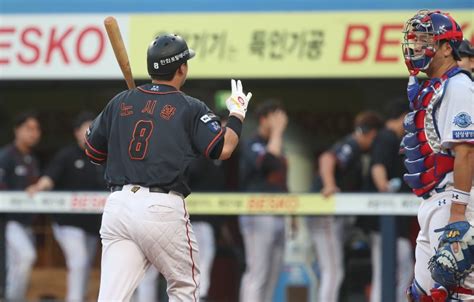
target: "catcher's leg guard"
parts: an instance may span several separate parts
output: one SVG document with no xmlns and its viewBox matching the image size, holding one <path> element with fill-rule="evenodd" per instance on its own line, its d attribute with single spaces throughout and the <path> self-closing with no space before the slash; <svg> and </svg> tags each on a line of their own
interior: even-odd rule
<svg viewBox="0 0 474 302">
<path fill-rule="evenodd" d="M 406 292 L 407 296 L 407 301 L 410 302 L 432 302 L 434 301 L 431 296 L 427 295 L 427 293 L 420 287 L 416 281 L 415 279 L 412 284 L 408 287 Z"/>
</svg>

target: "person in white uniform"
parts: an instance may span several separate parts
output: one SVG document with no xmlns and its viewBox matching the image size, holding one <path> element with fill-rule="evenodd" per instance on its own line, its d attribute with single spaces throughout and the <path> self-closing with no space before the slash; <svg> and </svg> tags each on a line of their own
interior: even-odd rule
<svg viewBox="0 0 474 302">
<path fill-rule="evenodd" d="M 469 72 L 460 69 L 456 62 L 460 59 L 458 48 L 463 38 L 461 28 L 449 14 L 437 11 L 419 11 L 416 15 L 408 20 L 405 27 L 403 48 L 405 60 L 410 72 L 408 94 L 412 111 L 405 120 L 405 129 L 408 133 L 402 141 L 406 158 L 405 165 L 408 171 L 404 179 L 416 195 L 422 198 L 418 213 L 418 221 L 420 225 L 415 254 L 416 261 L 414 281 L 407 291 L 408 301 L 450 301 L 454 299 L 471 302 L 474 298 L 474 272 L 466 277 L 456 288 L 444 289 L 438 286 L 431 276 L 428 264 L 438 246 L 441 233 L 435 231 L 453 222 L 464 221 L 474 224 L 474 203 L 471 193 L 473 186 L 474 148 L 474 91 Z M 429 79 L 419 84 L 416 76 L 419 71 L 425 73 Z"/>
</svg>

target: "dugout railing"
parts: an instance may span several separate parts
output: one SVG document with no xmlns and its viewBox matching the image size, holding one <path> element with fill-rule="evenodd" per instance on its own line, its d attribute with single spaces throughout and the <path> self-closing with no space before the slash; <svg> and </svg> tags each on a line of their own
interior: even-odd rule
<svg viewBox="0 0 474 302">
<path fill-rule="evenodd" d="M 219 215 L 256 215 L 260 214 L 279 215 L 295 215 L 299 216 L 316 215 L 381 215 L 382 256 L 383 254 L 382 269 L 384 276 L 382 283 L 382 302 L 395 302 L 396 243 L 395 216 L 400 215 L 416 215 L 420 200 L 412 194 L 394 194 L 382 193 L 356 194 L 338 193 L 328 199 L 319 194 L 306 194 L 222 193 L 194 193 L 186 198 L 186 207 L 191 214 Z M 107 197 L 109 193 L 87 192 L 47 192 L 39 193 L 32 197 L 24 192 L 5 191 L 0 193 L 0 211 L 1 215 L 0 232 L 1 241 L 0 252 L 0 297 L 4 297 L 5 271 L 5 213 L 101 213 Z"/>
</svg>

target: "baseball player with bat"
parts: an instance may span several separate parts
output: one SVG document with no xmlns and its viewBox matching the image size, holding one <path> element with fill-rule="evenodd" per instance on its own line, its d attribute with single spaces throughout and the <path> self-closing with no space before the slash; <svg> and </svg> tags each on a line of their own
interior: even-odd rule
<svg viewBox="0 0 474 302">
<path fill-rule="evenodd" d="M 112 192 L 105 204 L 100 233 L 103 247 L 99 301 L 128 301 L 147 269 L 153 264 L 167 280 L 169 301 L 198 301 L 200 278 L 198 249 L 184 199 L 190 192 L 185 180 L 188 166 L 194 158 L 203 155 L 211 159 L 228 159 L 237 146 L 251 93 L 244 94 L 241 81 L 231 80 L 232 94 L 225 102 L 230 113 L 226 127 L 222 127 L 219 118 L 202 102 L 180 91 L 188 75 L 188 62 L 196 53 L 188 47 L 184 39 L 174 34 L 166 34 L 158 37 L 149 44 L 147 55 L 148 72 L 152 82 L 120 93 L 113 98 L 92 124 L 86 136 L 86 153 L 93 162 L 105 165 L 105 177 Z"/>
<path fill-rule="evenodd" d="M 417 237 L 415 275 L 414 281 L 407 291 L 408 301 L 474 301 L 474 295 L 474 212 L 474 206 L 471 194 L 473 188 L 474 150 L 474 124 L 472 118 L 474 114 L 474 91 L 470 75 L 456 65 L 461 56 L 457 53 L 463 37 L 460 25 L 449 14 L 438 11 L 419 11 L 416 15 L 408 20 L 405 26 L 403 48 L 405 60 L 411 75 L 408 87 L 408 94 L 412 111 L 407 115 L 404 126 L 407 133 L 402 142 L 406 158 L 405 165 L 408 171 L 403 177 L 415 194 L 423 198 L 418 213 L 420 231 Z M 416 74 L 421 71 L 430 79 L 419 83 Z"/>
</svg>

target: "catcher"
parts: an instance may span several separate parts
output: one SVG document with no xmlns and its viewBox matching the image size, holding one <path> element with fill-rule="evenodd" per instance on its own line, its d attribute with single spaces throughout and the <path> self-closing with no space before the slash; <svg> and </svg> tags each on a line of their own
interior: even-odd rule
<svg viewBox="0 0 474 302">
<path fill-rule="evenodd" d="M 473 188 L 474 146 L 474 126 L 473 122 L 474 110 L 473 87 L 470 75 L 457 66 L 457 60 L 461 60 L 458 49 L 463 37 L 461 28 L 449 14 L 438 11 L 419 11 L 416 15 L 407 21 L 404 32 L 403 52 L 410 74 L 408 89 L 408 95 L 413 112 L 407 115 L 404 125 L 407 133 L 402 142 L 406 158 L 405 165 L 408 171 L 404 179 L 416 195 L 423 198 L 418 213 L 420 229 L 417 239 L 415 273 L 415 279 L 407 291 L 408 301 L 474 301 L 474 207 L 470 192 Z M 428 80 L 419 83 L 416 76 L 420 71 L 428 75 Z"/>
</svg>

